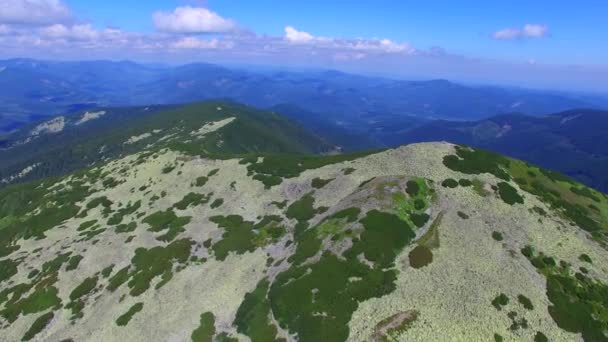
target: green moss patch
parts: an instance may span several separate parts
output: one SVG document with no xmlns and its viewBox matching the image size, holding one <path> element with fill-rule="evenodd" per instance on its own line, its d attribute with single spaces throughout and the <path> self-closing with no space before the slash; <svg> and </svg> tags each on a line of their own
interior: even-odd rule
<svg viewBox="0 0 608 342">
<path fill-rule="evenodd" d="M 410 226 L 395 215 L 382 212 L 375 210 L 371 210 L 360 222 L 363 224 L 364 230 L 360 237 L 359 241 L 355 242 L 350 250 L 346 252 L 346 255 L 352 257 L 362 253 L 365 258 L 379 267 L 386 268 L 392 267 L 397 253 L 415 237 L 415 235 Z"/>
<path fill-rule="evenodd" d="M 66 309 L 71 309 L 72 313 L 72 320 L 83 317 L 82 311 L 84 307 L 84 300 L 81 298 L 88 295 L 97 287 L 98 276 L 87 278 L 80 284 L 70 293 L 70 298 L 71 302 L 66 305 Z"/>
<path fill-rule="evenodd" d="M 277 329 L 270 320 L 271 307 L 267 295 L 269 287 L 269 283 L 266 279 L 261 281 L 253 292 L 246 294 L 244 299 L 237 312 L 234 324 L 237 328 L 237 331 L 249 337 L 252 342 L 260 342 L 273 341 L 277 340 Z"/>
<path fill-rule="evenodd" d="M 44 314 L 37 318 L 23 336 L 22 341 L 29 341 L 35 337 L 39 333 L 46 328 L 46 327 L 54 317 L 54 312 L 49 312 Z"/>
<path fill-rule="evenodd" d="M 497 241 L 503 241 L 504 239 L 503 234 L 501 232 L 495 231 L 492 234 L 492 238 Z"/>
<path fill-rule="evenodd" d="M 458 183 L 455 179 L 449 178 L 442 181 L 441 185 L 445 188 L 456 188 L 458 187 Z"/>
<path fill-rule="evenodd" d="M 313 194 L 314 193 L 308 193 L 298 200 L 292 203 L 287 209 L 285 213 L 288 218 L 292 219 L 296 219 L 297 221 L 304 222 L 309 220 L 315 216 L 317 212 L 313 206 L 315 200 Z"/>
<path fill-rule="evenodd" d="M 215 209 L 223 205 L 224 201 L 222 198 L 219 198 L 215 200 L 210 204 L 210 208 L 212 209 Z"/>
<path fill-rule="evenodd" d="M 208 182 L 209 178 L 205 176 L 201 176 L 197 178 L 196 179 L 194 185 L 197 187 L 201 187 L 205 185 Z"/>
<path fill-rule="evenodd" d="M 123 220 L 125 216 L 133 214 L 141 207 L 141 201 L 139 200 L 134 203 L 129 202 L 126 206 L 125 208 L 118 209 L 116 213 L 111 217 L 110 218 L 107 223 L 109 225 L 115 225 L 120 224 Z"/>
<path fill-rule="evenodd" d="M 175 241 L 164 247 L 158 246 L 150 249 L 140 248 L 136 249 L 134 257 L 131 259 L 133 271 L 129 273 L 130 280 L 128 284 L 131 296 L 137 296 L 145 292 L 150 286 L 151 281 L 157 277 L 161 276 L 164 284 L 172 277 L 174 264 L 184 264 L 188 261 L 191 251 L 191 246 L 195 243 L 191 240 L 185 239 Z M 123 275 L 117 276 L 117 280 L 122 280 Z"/>
<path fill-rule="evenodd" d="M 83 258 L 83 256 L 79 255 L 75 255 L 70 258 L 66 267 L 66 271 L 68 271 L 75 270 L 78 266 L 80 262 Z"/>
<path fill-rule="evenodd" d="M 491 304 L 498 310 L 500 310 L 509 303 L 509 298 L 503 293 L 500 294 L 492 300 Z"/>
<path fill-rule="evenodd" d="M 429 264 L 433 261 L 433 255 L 431 251 L 428 247 L 422 245 L 418 245 L 408 254 L 410 266 L 416 269 L 421 268 Z"/>
<path fill-rule="evenodd" d="M 444 165 L 452 170 L 467 174 L 477 174 L 488 173 L 507 181 L 511 179 L 510 174 L 505 170 L 508 170 L 510 165 L 510 160 L 498 154 L 478 149 L 474 149 L 460 146 L 456 146 L 456 155 L 451 155 L 444 157 L 443 161 Z"/>
<path fill-rule="evenodd" d="M 281 326 L 298 335 L 300 341 L 345 341 L 348 337 L 348 323 L 359 302 L 374 297 L 378 297 L 394 291 L 395 285 L 396 273 L 393 269 L 395 257 L 414 236 L 410 226 L 396 215 L 373 210 L 360 220 L 364 229 L 357 239 L 353 238 L 353 245 L 341 258 L 327 251 L 323 253 L 317 262 L 304 265 L 298 262 L 318 253 L 321 243 L 315 229 L 306 230 L 297 240 L 296 258 L 288 270 L 278 275 L 269 292 L 270 303 L 275 317 Z M 370 267 L 360 261 L 361 255 L 374 264 L 374 268 Z M 350 214 L 343 217 L 354 217 L 355 210 L 349 210 Z"/>
<path fill-rule="evenodd" d="M 608 341 L 608 338 L 605 333 L 608 329 L 608 285 L 593 279 L 582 273 L 573 271 L 567 263 L 560 262 L 559 266 L 552 258 L 540 253 L 536 253 L 533 248 L 528 247 L 521 251 L 547 280 L 547 296 L 552 304 L 549 308 L 549 313 L 555 322 L 561 329 L 573 333 L 580 333 L 584 341 Z"/>
<path fill-rule="evenodd" d="M 214 336 L 216 331 L 215 326 L 215 318 L 212 312 L 206 312 L 201 314 L 199 326 L 192 332 L 191 337 L 192 342 L 212 342 Z"/>
<path fill-rule="evenodd" d="M 518 302 L 526 309 L 529 310 L 533 310 L 534 308 L 534 307 L 530 299 L 525 296 L 521 294 L 516 298 L 518 298 Z"/>
<path fill-rule="evenodd" d="M 497 184 L 498 188 L 498 192 L 501 199 L 506 203 L 510 205 L 513 205 L 517 203 L 523 204 L 524 200 L 522 196 L 520 196 L 516 189 L 509 184 L 505 182 L 501 182 Z"/>
<path fill-rule="evenodd" d="M 246 252 L 253 252 L 256 248 L 264 246 L 269 243 L 278 241 L 286 232 L 285 228 L 280 224 L 282 218 L 278 216 L 267 216 L 263 218 L 256 224 L 248 221 L 244 221 L 242 217 L 237 215 L 231 215 L 227 216 L 214 216 L 209 219 L 225 231 L 222 236 L 222 240 L 215 243 L 212 247 L 215 255 L 218 260 L 224 260 L 230 252 L 235 252 L 238 254 L 242 254 Z"/>
<path fill-rule="evenodd" d="M 143 308 L 144 304 L 142 302 L 138 302 L 129 308 L 129 310 L 125 313 L 117 318 L 116 323 L 119 326 L 126 326 L 130 321 L 136 313 L 140 312 Z"/>
<path fill-rule="evenodd" d="M 17 267 L 19 263 L 13 260 L 9 259 L 4 259 L 6 260 L 0 260 L 0 283 L 4 282 L 4 281 L 8 280 L 18 273 L 18 271 Z"/>
<path fill-rule="evenodd" d="M 184 226 L 191 221 L 191 216 L 178 217 L 171 208 L 164 211 L 159 211 L 148 216 L 141 221 L 150 225 L 149 231 L 158 232 L 167 231 L 156 239 L 163 241 L 172 241 L 181 232 L 185 231 Z"/>
<path fill-rule="evenodd" d="M 180 210 L 184 210 L 190 206 L 197 206 L 208 203 L 210 201 L 212 194 L 200 194 L 191 192 L 185 195 L 183 199 L 173 205 L 173 207 Z"/>
<path fill-rule="evenodd" d="M 314 178 L 311 182 L 311 186 L 316 189 L 318 189 L 322 188 L 329 183 L 335 179 L 329 179 L 325 180 L 317 177 L 318 178 Z"/>
<path fill-rule="evenodd" d="M 120 224 L 116 226 L 115 231 L 117 233 L 126 233 L 135 231 L 137 227 L 137 223 L 134 221 L 131 222 L 127 224 Z"/>
</svg>

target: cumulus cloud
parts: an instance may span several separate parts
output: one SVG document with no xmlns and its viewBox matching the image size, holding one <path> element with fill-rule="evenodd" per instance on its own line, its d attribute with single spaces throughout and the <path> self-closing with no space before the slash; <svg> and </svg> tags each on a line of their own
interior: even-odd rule
<svg viewBox="0 0 608 342">
<path fill-rule="evenodd" d="M 368 55 L 361 53 L 349 53 L 350 50 L 354 50 L 364 52 L 391 53 L 400 53 L 411 54 L 417 51 L 407 43 L 397 43 L 387 39 L 344 39 L 321 37 L 314 36 L 307 32 L 298 30 L 291 26 L 285 26 L 284 40 L 293 44 L 304 44 L 318 48 L 336 50 L 335 56 L 339 56 L 338 59 L 348 58 L 352 60 L 354 55 L 358 60 Z"/>
<path fill-rule="evenodd" d="M 315 40 L 315 37 L 308 33 L 303 31 L 300 31 L 291 26 L 286 26 L 284 30 L 286 35 L 283 37 L 287 40 L 291 42 L 298 43 L 306 43 L 311 42 Z"/>
<path fill-rule="evenodd" d="M 501 40 L 508 40 L 530 38 L 542 38 L 548 35 L 549 31 L 547 25 L 535 24 L 527 24 L 522 28 L 508 28 L 494 32 L 492 36 L 494 39 Z"/>
<path fill-rule="evenodd" d="M 57 23 L 63 23 L 71 20 L 71 10 L 59 0 L 2 0 L 0 3 L 0 23 L 19 25 L 45 25 Z"/>
<path fill-rule="evenodd" d="M 165 32 L 178 33 L 225 33 L 237 30 L 237 26 L 232 20 L 224 18 L 214 12 L 202 7 L 195 7 L 185 6 L 176 8 L 172 13 L 158 11 L 153 14 L 153 23 L 157 30 Z"/>
</svg>

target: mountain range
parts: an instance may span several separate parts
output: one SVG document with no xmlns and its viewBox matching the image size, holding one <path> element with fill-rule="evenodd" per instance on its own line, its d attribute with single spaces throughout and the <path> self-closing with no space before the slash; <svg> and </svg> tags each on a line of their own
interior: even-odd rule
<svg viewBox="0 0 608 342">
<path fill-rule="evenodd" d="M 39 149 L 52 178 L 40 173 L 34 180 L 0 188 L 0 333 L 6 341 L 147 341 L 154 340 L 205 341 L 396 341 L 607 341 L 608 270 L 608 196 L 553 171 L 484 150 L 439 141 L 344 155 L 331 143 L 282 115 L 226 101 L 210 101 L 190 105 L 102 109 L 54 118 L 19 131 L 3 142 L 4 152 L 32 153 Z M 566 115 L 556 122 L 577 122 Z"/>
<path fill-rule="evenodd" d="M 14 59 L 0 62 L 0 130 L 9 131 L 25 123 L 93 108 L 177 104 L 224 98 L 260 108 L 267 109 L 281 105 L 296 106 L 325 118 L 326 124 L 345 124 L 352 128 L 363 129 L 371 122 L 391 125 L 408 117 L 423 119 L 479 119 L 514 111 L 535 115 L 544 115 L 573 108 L 592 107 L 608 107 L 608 100 L 597 96 L 568 94 L 512 88 L 462 85 L 444 80 L 409 81 L 353 75 L 335 71 L 309 71 L 297 72 L 273 71 L 257 72 L 208 64 L 193 64 L 174 67 L 138 64 L 131 62 L 96 61 L 66 62 Z"/>
</svg>

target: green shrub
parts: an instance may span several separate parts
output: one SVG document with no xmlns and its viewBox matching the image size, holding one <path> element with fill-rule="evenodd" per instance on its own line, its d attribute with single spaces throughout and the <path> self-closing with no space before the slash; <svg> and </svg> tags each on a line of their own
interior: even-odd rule
<svg viewBox="0 0 608 342">
<path fill-rule="evenodd" d="M 492 305 L 498 310 L 502 310 L 502 307 L 506 306 L 509 302 L 509 298 L 504 294 L 502 293 L 496 297 L 492 300 Z"/>
<path fill-rule="evenodd" d="M 269 284 L 268 280 L 264 279 L 259 283 L 254 291 L 246 294 L 244 299 L 238 309 L 234 323 L 237 327 L 237 331 L 249 337 L 252 342 L 276 341 L 277 330 L 270 320 L 271 307 L 267 295 Z"/>
<path fill-rule="evenodd" d="M 446 188 L 454 188 L 458 187 L 458 183 L 456 180 L 449 178 L 447 179 L 446 179 L 442 182 L 442 186 Z"/>
<path fill-rule="evenodd" d="M 518 299 L 519 303 L 523 305 L 525 309 L 529 310 L 533 310 L 534 308 L 534 307 L 530 299 L 525 296 L 520 294 L 519 296 L 518 294 Z"/>
<path fill-rule="evenodd" d="M 66 271 L 68 271 L 75 270 L 78 266 L 80 262 L 83 258 L 83 256 L 79 255 L 75 255 L 77 256 L 73 256 L 69 259 L 68 264 L 66 267 Z"/>
<path fill-rule="evenodd" d="M 590 257 L 586 254 L 582 254 L 579 256 L 579 260 L 583 261 L 584 262 L 588 262 L 586 263 L 592 264 L 592 261 Z"/>
<path fill-rule="evenodd" d="M 314 178 L 311 182 L 311 186 L 314 188 L 318 189 L 322 188 L 329 183 L 335 179 L 329 179 L 325 180 L 317 177 L 318 178 Z"/>
<path fill-rule="evenodd" d="M 406 184 L 406 192 L 412 197 L 414 197 L 418 195 L 420 191 L 420 187 L 417 182 L 413 180 L 409 180 Z"/>
<path fill-rule="evenodd" d="M 292 203 L 287 209 L 285 213 L 287 217 L 291 219 L 295 219 L 298 221 L 307 221 L 315 216 L 316 212 L 313 206 L 315 200 L 312 193 L 308 193 L 298 200 Z"/>
<path fill-rule="evenodd" d="M 473 182 L 468 179 L 460 179 L 458 182 L 460 186 L 464 187 L 468 187 L 473 185 Z"/>
<path fill-rule="evenodd" d="M 185 230 L 183 227 L 191 221 L 191 216 L 178 217 L 171 208 L 165 211 L 159 211 L 148 216 L 143 221 L 141 221 L 150 225 L 149 231 L 156 232 L 167 231 L 164 235 L 157 237 L 158 240 L 168 242 L 173 240 L 177 235 Z"/>
<path fill-rule="evenodd" d="M 140 312 L 143 308 L 143 304 L 142 302 L 138 302 L 129 308 L 129 310 L 125 313 L 117 318 L 116 323 L 119 326 L 126 326 L 136 313 Z"/>
<path fill-rule="evenodd" d="M 22 341 L 28 341 L 35 337 L 39 333 L 50 323 L 54 316 L 54 312 L 49 312 L 44 314 L 37 318 L 23 336 Z"/>
<path fill-rule="evenodd" d="M 499 182 L 498 185 L 498 191 L 501 198 L 504 202 L 510 205 L 513 205 L 517 203 L 524 204 L 524 199 L 518 193 L 516 189 L 509 184 L 505 182 Z"/>
<path fill-rule="evenodd" d="M 502 233 L 495 231 L 492 234 L 492 238 L 497 241 L 503 241 L 504 238 Z"/>
<path fill-rule="evenodd" d="M 191 337 L 192 342 L 212 342 L 213 337 L 216 331 L 215 328 L 215 318 L 212 312 L 206 312 L 201 314 L 199 326 L 192 332 Z"/>
<path fill-rule="evenodd" d="M 534 341 L 535 342 L 549 342 L 549 340 L 542 332 L 538 332 L 535 334 Z"/>
<path fill-rule="evenodd" d="M 210 208 L 213 209 L 220 207 L 222 204 L 223 206 L 224 200 L 221 198 L 215 200 L 211 203 Z"/>
<path fill-rule="evenodd" d="M 506 171 L 510 165 L 510 161 L 506 158 L 498 154 L 478 149 L 474 149 L 466 147 L 456 146 L 456 155 L 451 155 L 444 157 L 443 161 L 444 165 L 452 170 L 467 174 L 476 174 L 489 173 L 504 180 L 510 180 L 510 175 Z"/>
</svg>

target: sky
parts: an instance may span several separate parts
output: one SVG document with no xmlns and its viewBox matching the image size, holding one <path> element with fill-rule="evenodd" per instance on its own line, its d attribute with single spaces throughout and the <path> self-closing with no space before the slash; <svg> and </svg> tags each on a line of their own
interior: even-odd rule
<svg viewBox="0 0 608 342">
<path fill-rule="evenodd" d="M 167 0 L 0 0 L 0 58 L 25 57 L 47 59 L 107 59 L 178 64 L 194 62 L 208 62 L 217 64 L 300 68 L 331 69 L 399 78 L 422 79 L 444 78 L 458 81 L 540 88 L 608 93 L 608 19 L 608 2 L 591 0 L 569 1 L 500 1 L 474 0 L 449 1 L 327 0 L 290 1 L 286 0 L 213 0 L 201 1 Z"/>
</svg>

